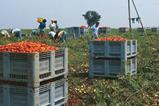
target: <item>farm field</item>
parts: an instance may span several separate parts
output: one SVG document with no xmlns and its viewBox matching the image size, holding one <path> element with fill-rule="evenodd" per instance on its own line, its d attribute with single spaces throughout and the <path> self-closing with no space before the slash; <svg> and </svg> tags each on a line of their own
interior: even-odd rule
<svg viewBox="0 0 159 106">
<path fill-rule="evenodd" d="M 0 45 L 6 44 L 11 42 L 15 42 L 23 40 L 34 41 L 39 41 L 51 45 L 55 45 L 61 47 L 68 47 L 69 58 L 69 72 L 68 76 L 69 88 L 69 106 L 158 106 L 159 104 L 159 34 L 151 33 L 147 31 L 147 36 L 140 36 L 140 34 L 135 31 L 131 33 L 119 34 L 114 28 L 109 35 L 100 35 L 100 37 L 119 35 L 125 37 L 129 39 L 137 39 L 138 43 L 138 56 L 137 54 L 138 66 L 137 75 L 131 77 L 129 76 L 123 76 L 117 79 L 103 78 L 99 78 L 89 79 L 88 76 L 89 63 L 88 44 L 91 38 L 89 33 L 85 36 L 81 38 L 68 41 L 64 43 L 55 43 L 48 38 L 30 37 L 26 37 L 20 40 L 15 38 L 0 38 Z M 26 30 L 25 33 L 29 33 L 29 30 Z"/>
</svg>

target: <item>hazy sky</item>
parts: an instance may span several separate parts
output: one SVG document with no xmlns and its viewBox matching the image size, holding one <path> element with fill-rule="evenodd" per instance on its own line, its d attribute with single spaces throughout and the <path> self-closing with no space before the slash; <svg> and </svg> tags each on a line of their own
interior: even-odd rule
<svg viewBox="0 0 159 106">
<path fill-rule="evenodd" d="M 36 21 L 37 16 L 38 17 L 44 17 L 48 20 L 47 22 L 47 26 L 49 25 L 50 21 L 50 19 L 57 19 L 60 27 L 66 27 L 84 25 L 86 24 L 86 22 L 82 16 L 82 14 L 84 14 L 89 10 L 94 10 L 98 12 L 102 17 L 100 22 L 100 26 L 108 26 L 113 27 L 128 26 L 128 20 L 127 1 L 129 0 L 0 0 L 1 5 L 0 8 L 0 29 L 5 28 L 35 28 L 39 25 Z M 159 8 L 159 0 L 134 0 L 136 4 L 138 10 L 145 26 L 159 26 L 159 16 L 158 12 Z M 136 17 L 134 10 L 132 6 L 132 17 Z M 133 27 L 136 27 L 140 25 L 136 23 L 137 24 L 133 24 Z"/>
</svg>

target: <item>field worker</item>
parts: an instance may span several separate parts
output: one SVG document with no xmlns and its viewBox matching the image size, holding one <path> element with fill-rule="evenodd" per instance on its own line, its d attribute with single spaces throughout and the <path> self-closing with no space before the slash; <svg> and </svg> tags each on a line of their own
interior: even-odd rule
<svg viewBox="0 0 159 106">
<path fill-rule="evenodd" d="M 35 35 L 33 36 L 38 35 L 38 31 L 35 29 L 34 29 L 31 31 L 31 35 Z"/>
<path fill-rule="evenodd" d="M 56 24 L 55 30 L 56 32 L 59 31 L 59 27 L 57 23 L 57 20 L 54 20 L 55 26 Z"/>
<path fill-rule="evenodd" d="M 65 42 L 65 38 L 66 32 L 64 31 L 58 31 L 55 36 L 54 38 L 56 40 L 54 41 Z"/>
<path fill-rule="evenodd" d="M 49 36 L 53 41 L 56 34 L 54 31 L 50 31 L 49 34 Z"/>
<path fill-rule="evenodd" d="M 66 35 L 65 31 L 60 31 L 58 34 L 59 37 L 61 42 L 65 42 L 65 35 Z"/>
<path fill-rule="evenodd" d="M 17 29 L 13 29 L 12 32 L 13 35 L 18 38 L 22 38 L 22 34 L 21 29 L 15 28 Z"/>
<path fill-rule="evenodd" d="M 39 29 L 39 33 L 42 37 L 44 35 L 45 31 L 46 24 L 47 20 L 45 19 L 44 18 L 42 22 L 40 22 L 38 29 Z"/>
<path fill-rule="evenodd" d="M 57 24 L 57 20 L 51 20 L 51 24 L 49 25 L 50 31 L 58 32 L 59 29 Z"/>
<path fill-rule="evenodd" d="M 93 36 L 92 34 L 92 38 L 94 39 L 97 39 L 98 37 L 98 32 L 99 26 L 99 22 L 96 22 L 91 28 Z"/>
<path fill-rule="evenodd" d="M 53 19 L 52 21 L 51 19 L 51 22 L 49 26 L 50 30 L 51 31 L 57 32 L 56 31 L 56 24 Z"/>
<path fill-rule="evenodd" d="M 10 38 L 11 36 L 7 30 L 2 30 L 0 34 L 4 36 L 6 38 Z"/>
</svg>

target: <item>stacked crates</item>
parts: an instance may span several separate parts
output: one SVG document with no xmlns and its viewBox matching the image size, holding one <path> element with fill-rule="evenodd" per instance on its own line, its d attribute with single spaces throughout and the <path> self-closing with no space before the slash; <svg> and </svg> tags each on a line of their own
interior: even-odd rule
<svg viewBox="0 0 159 106">
<path fill-rule="evenodd" d="M 66 47 L 65 49 L 61 49 L 56 51 L 51 51 L 43 53 L 0 53 L 0 106 L 61 106 L 67 104 L 68 94 L 68 86 L 66 78 L 67 78 L 68 70 L 68 50 Z"/>
<path fill-rule="evenodd" d="M 133 75 L 137 73 L 137 57 L 136 59 L 137 51 L 137 41 L 135 40 L 127 40 L 125 41 L 120 42 L 118 41 L 91 41 L 89 45 L 89 55 L 90 53 L 89 60 L 89 77 L 92 78 L 96 76 L 103 77 L 117 77 L 121 75 L 129 75 L 127 74 Z"/>
<path fill-rule="evenodd" d="M 67 102 L 67 95 L 68 89 L 67 91 L 68 84 L 67 86 L 66 80 L 62 79 L 63 80 L 59 80 L 42 85 L 36 88 L 34 87 L 27 87 L 19 85 L 20 84 L 16 85 L 6 84 L 0 85 L 0 97 L 1 95 L 0 102 L 0 106 L 61 106 L 66 104 Z"/>
</svg>

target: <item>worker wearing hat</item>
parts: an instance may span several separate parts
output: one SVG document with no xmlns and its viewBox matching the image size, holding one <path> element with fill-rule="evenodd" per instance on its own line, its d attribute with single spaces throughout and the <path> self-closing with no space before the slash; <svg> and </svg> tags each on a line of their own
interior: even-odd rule
<svg viewBox="0 0 159 106">
<path fill-rule="evenodd" d="M 45 19 L 43 19 L 42 23 L 41 21 L 38 28 L 39 30 L 39 34 L 42 35 L 44 34 L 46 25 L 47 20 Z"/>
</svg>

